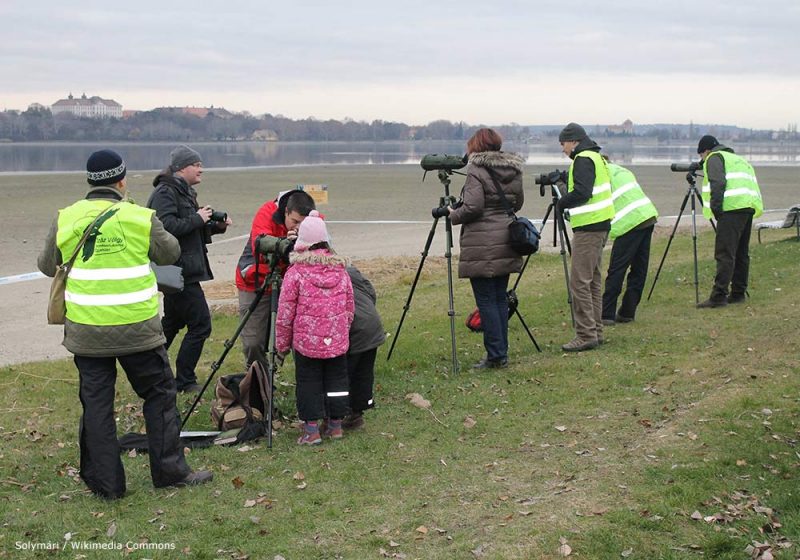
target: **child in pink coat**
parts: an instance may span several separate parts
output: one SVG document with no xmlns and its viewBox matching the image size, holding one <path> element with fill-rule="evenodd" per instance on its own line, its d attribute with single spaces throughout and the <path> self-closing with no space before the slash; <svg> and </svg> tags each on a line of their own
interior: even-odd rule
<svg viewBox="0 0 800 560">
<path fill-rule="evenodd" d="M 290 265 L 283 279 L 276 321 L 276 349 L 283 354 L 293 348 L 296 372 L 296 397 L 299 418 L 303 421 L 303 435 L 297 440 L 300 445 L 313 445 L 322 443 L 318 420 L 329 415 L 325 435 L 338 440 L 343 435 L 341 421 L 348 411 L 349 393 L 346 354 L 349 347 L 349 330 L 354 314 L 354 297 L 350 278 L 346 270 L 348 260 L 337 255 L 330 247 L 326 226 L 315 209 L 300 224 L 294 250 L 290 255 Z"/>
</svg>

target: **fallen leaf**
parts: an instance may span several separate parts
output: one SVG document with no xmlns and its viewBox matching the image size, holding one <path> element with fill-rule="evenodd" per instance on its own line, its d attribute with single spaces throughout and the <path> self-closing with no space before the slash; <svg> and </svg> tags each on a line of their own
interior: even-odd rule
<svg viewBox="0 0 800 560">
<path fill-rule="evenodd" d="M 736 465 L 739 466 L 745 466 L 747 465 L 747 461 L 743 459 L 740 459 L 736 461 Z"/>
<path fill-rule="evenodd" d="M 566 557 L 571 555 L 572 551 L 571 547 L 567 544 L 563 544 L 559 547 L 558 552 L 561 556 Z"/>
<path fill-rule="evenodd" d="M 431 407 L 431 403 L 419 394 L 417 393 L 408 393 L 405 398 L 410 401 L 413 405 L 424 409 L 428 409 Z"/>
<path fill-rule="evenodd" d="M 241 478 L 237 476 L 233 479 L 231 481 L 234 487 L 238 489 L 245 485 Z"/>
<path fill-rule="evenodd" d="M 246 500 L 244 503 L 244 507 L 247 508 L 253 507 L 257 504 L 256 500 Z"/>
<path fill-rule="evenodd" d="M 400 545 L 400 544 L 392 540 L 390 540 L 389 545 L 390 547 L 395 548 L 399 547 Z"/>
<path fill-rule="evenodd" d="M 117 526 L 115 522 L 112 522 L 109 526 L 106 532 L 106 536 L 108 537 L 112 537 L 115 535 L 117 530 Z"/>
<path fill-rule="evenodd" d="M 558 426 L 555 426 L 555 429 L 560 432 L 563 432 L 567 430 L 567 427 L 562 425 Z"/>
<path fill-rule="evenodd" d="M 632 547 L 621 552 L 621 556 L 624 558 L 627 558 L 633 554 L 633 550 Z"/>
<path fill-rule="evenodd" d="M 306 488 L 307 487 L 307 483 L 304 481 L 295 487 L 298 488 L 296 489 L 302 490 Z"/>
<path fill-rule="evenodd" d="M 424 526 L 420 526 L 416 528 L 416 532 L 420 533 L 424 535 L 428 533 L 428 529 Z"/>
<path fill-rule="evenodd" d="M 293 476 L 293 479 L 299 481 L 301 481 L 305 479 L 305 477 L 304 473 L 300 472 L 296 472 Z"/>
<path fill-rule="evenodd" d="M 698 511 L 694 511 L 691 515 L 690 518 L 697 521 L 702 520 L 703 518 L 702 514 Z"/>
<path fill-rule="evenodd" d="M 471 416 L 467 416 L 464 420 L 463 424 L 465 428 L 470 429 L 474 427 L 477 423 L 475 419 Z"/>
</svg>

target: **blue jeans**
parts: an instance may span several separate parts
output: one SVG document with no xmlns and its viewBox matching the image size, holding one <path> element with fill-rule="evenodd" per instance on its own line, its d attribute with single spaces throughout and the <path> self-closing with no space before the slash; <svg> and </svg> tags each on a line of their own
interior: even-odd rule
<svg viewBox="0 0 800 560">
<path fill-rule="evenodd" d="M 500 361 L 508 358 L 508 311 L 507 290 L 509 275 L 488 278 L 470 278 L 475 299 L 479 310 L 483 332 L 484 345 L 487 352 L 487 359 L 491 361 Z"/>
</svg>

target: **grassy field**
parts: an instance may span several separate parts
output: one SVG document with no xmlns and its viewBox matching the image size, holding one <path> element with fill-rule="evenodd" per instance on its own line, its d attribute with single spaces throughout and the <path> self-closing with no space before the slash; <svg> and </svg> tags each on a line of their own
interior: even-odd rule
<svg viewBox="0 0 800 560">
<path fill-rule="evenodd" d="M 515 318 L 510 328 L 512 368 L 476 374 L 467 367 L 482 356 L 481 339 L 464 328 L 463 319 L 473 305 L 467 281 L 456 281 L 457 341 L 462 373 L 451 372 L 446 273 L 441 257 L 428 260 L 391 361 L 385 361 L 389 343 L 378 352 L 376 409 L 368 413 L 366 429 L 310 450 L 295 445 L 293 369 L 289 360 L 277 379 L 277 405 L 285 415 L 271 450 L 262 442 L 242 447 L 197 449 L 188 454 L 192 467 L 214 469 L 214 483 L 193 489 L 153 490 L 146 455 L 124 457 L 130 493 L 121 501 L 105 502 L 88 495 L 77 476 L 76 428 L 80 411 L 74 367 L 70 361 L 33 363 L 0 369 L 0 557 L 294 559 L 331 558 L 467 559 L 472 558 L 750 558 L 747 546 L 766 545 L 775 558 L 796 558 L 800 552 L 800 495 L 798 489 L 800 403 L 797 329 L 798 243 L 775 231 L 769 243 L 753 246 L 749 303 L 715 310 L 695 310 L 690 237 L 676 237 L 652 300 L 642 304 L 635 323 L 608 327 L 603 348 L 570 356 L 558 348 L 572 337 L 559 255 L 534 255 L 520 285 L 521 310 L 544 352 L 537 353 Z M 363 262 L 361 266 L 376 285 L 386 330 L 394 332 L 416 268 L 416 258 Z M 142 429 L 141 404 L 125 382 L 117 384 L 119 432 Z M 218 315 L 199 370 L 206 373 L 237 324 L 236 317 Z M 701 234 L 701 295 L 709 290 L 713 273 L 711 233 Z M 207 402 L 191 420 L 192 429 L 210 429 Z M 221 373 L 236 370 L 241 359 L 237 349 L 228 358 Z M 416 392 L 431 402 L 430 410 L 417 407 L 407 397 Z M 65 547 L 61 552 L 32 551 L 32 543 Z M 657 264 L 666 240 L 655 241 L 652 260 Z M 70 546 L 109 546 L 112 550 L 70 550 Z"/>
</svg>

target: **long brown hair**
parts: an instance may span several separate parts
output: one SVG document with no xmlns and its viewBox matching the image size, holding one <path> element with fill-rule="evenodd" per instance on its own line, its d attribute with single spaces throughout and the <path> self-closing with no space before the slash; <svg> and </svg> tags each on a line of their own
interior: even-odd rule
<svg viewBox="0 0 800 560">
<path fill-rule="evenodd" d="M 467 143 L 467 153 L 469 154 L 488 151 L 498 151 L 501 149 L 503 140 L 501 136 L 495 130 L 488 128 L 481 128 L 474 133 Z"/>
</svg>

